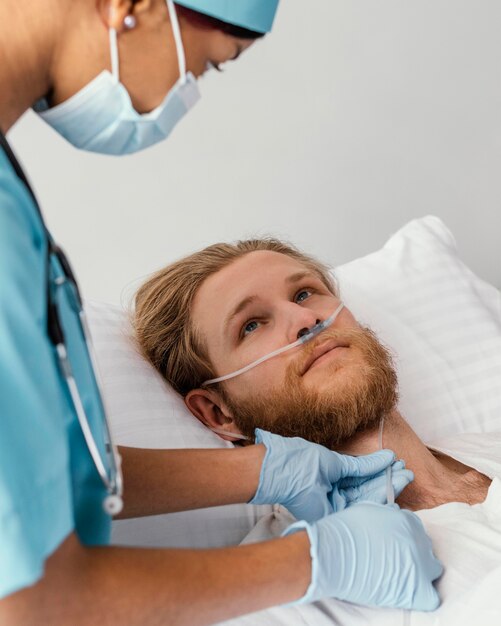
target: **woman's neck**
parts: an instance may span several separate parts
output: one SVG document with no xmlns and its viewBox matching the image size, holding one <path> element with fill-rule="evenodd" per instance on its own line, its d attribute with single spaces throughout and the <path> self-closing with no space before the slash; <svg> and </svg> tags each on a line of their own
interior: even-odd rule
<svg viewBox="0 0 501 626">
<path fill-rule="evenodd" d="M 49 85 L 50 66 L 53 52 L 68 0 L 1 0 L 0 5 L 0 90 L 2 94 L 0 101 L 0 127 L 5 134 L 12 126 L 35 101 L 47 93 Z"/>
<path fill-rule="evenodd" d="M 401 507 L 416 510 L 430 508 L 452 501 L 463 501 L 471 504 L 484 501 L 490 481 L 483 475 L 453 459 L 444 455 L 436 454 L 429 450 L 398 412 L 394 412 L 385 418 L 383 432 L 383 447 L 394 451 L 397 457 L 404 460 L 407 468 L 413 471 L 415 479 L 400 495 L 397 502 Z M 379 427 L 355 436 L 349 443 L 342 448 L 343 452 L 353 454 L 366 454 L 379 450 Z"/>
</svg>

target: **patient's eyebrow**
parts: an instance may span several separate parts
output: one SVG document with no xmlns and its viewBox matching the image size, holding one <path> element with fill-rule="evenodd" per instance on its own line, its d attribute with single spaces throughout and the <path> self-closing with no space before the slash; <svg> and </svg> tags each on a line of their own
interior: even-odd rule
<svg viewBox="0 0 501 626">
<path fill-rule="evenodd" d="M 287 283 L 294 283 L 299 281 L 305 278 L 314 278 L 318 279 L 319 278 L 315 274 L 308 270 L 302 270 L 304 271 L 297 272 L 291 275 L 285 279 Z"/>
<path fill-rule="evenodd" d="M 237 305 L 232 311 L 226 318 L 224 322 L 224 329 L 227 330 L 234 318 L 238 315 L 246 308 L 251 304 L 258 300 L 258 296 L 254 295 L 247 297 L 240 301 Z"/>
<path fill-rule="evenodd" d="M 245 308 L 259 300 L 259 296 L 255 295 L 251 295 L 241 300 L 225 319 L 223 326 L 224 330 L 227 330 L 233 321 L 235 317 L 239 315 Z M 285 282 L 288 284 L 293 284 L 305 278 L 318 278 L 315 274 L 308 270 L 304 270 L 295 273 L 285 278 Z"/>
</svg>

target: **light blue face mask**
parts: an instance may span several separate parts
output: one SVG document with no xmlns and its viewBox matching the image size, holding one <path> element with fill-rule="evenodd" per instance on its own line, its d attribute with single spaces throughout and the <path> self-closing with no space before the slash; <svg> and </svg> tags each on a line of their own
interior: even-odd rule
<svg viewBox="0 0 501 626">
<path fill-rule="evenodd" d="M 66 101 L 52 108 L 41 111 L 38 105 L 36 109 L 40 116 L 45 121 L 77 148 L 94 152 L 113 155 L 129 154 L 146 148 L 167 138 L 175 126 L 200 98 L 197 82 L 191 72 L 187 73 L 183 46 L 176 11 L 172 0 L 166 0 L 176 47 L 180 77 L 176 83 L 170 90 L 161 104 L 149 113 L 141 114 L 134 109 L 128 92 L 119 79 L 119 64 L 117 40 L 117 32 L 112 28 L 109 32 L 112 71 L 105 70 L 82 89 Z"/>
</svg>

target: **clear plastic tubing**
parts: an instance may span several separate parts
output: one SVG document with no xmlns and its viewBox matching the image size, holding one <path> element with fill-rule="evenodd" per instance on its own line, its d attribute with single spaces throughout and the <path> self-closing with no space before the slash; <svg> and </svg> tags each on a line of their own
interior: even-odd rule
<svg viewBox="0 0 501 626">
<path fill-rule="evenodd" d="M 395 503 L 395 497 L 394 490 L 392 482 L 392 467 L 393 466 L 389 465 L 386 470 L 386 488 L 387 504 L 391 505 Z M 379 434 L 379 449 L 383 450 L 383 438 L 384 420 L 384 416 L 380 419 Z"/>
<path fill-rule="evenodd" d="M 282 353 L 306 343 L 315 337 L 326 328 L 333 324 L 337 317 L 344 307 L 344 303 L 340 303 L 332 315 L 322 322 L 320 322 L 314 326 L 304 335 L 292 343 L 276 350 L 254 361 L 246 366 L 228 374 L 215 378 L 204 381 L 201 386 L 203 387 L 230 379 L 240 375 L 246 372 L 260 364 Z"/>
</svg>

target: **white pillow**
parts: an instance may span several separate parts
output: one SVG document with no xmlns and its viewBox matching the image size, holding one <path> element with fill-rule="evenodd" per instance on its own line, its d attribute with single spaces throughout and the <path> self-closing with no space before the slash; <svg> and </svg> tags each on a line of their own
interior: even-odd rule
<svg viewBox="0 0 501 626">
<path fill-rule="evenodd" d="M 426 217 L 411 222 L 394 235 L 381 250 L 337 268 L 335 272 L 344 301 L 360 321 L 372 327 L 395 353 L 400 385 L 400 409 L 424 441 L 462 432 L 487 431 L 501 426 L 501 296 L 497 290 L 474 275 L 459 259 L 452 235 L 438 218 Z M 86 307 L 104 386 L 105 400 L 116 440 L 121 445 L 162 448 L 225 448 L 231 446 L 199 423 L 187 410 L 182 400 L 140 356 L 135 349 L 126 315 L 117 307 L 89 302 Z M 121 544 L 191 547 L 214 547 L 238 543 L 270 507 L 234 505 L 133 520 L 116 521 L 113 526 L 113 542 Z"/>
<path fill-rule="evenodd" d="M 370 326 L 394 353 L 399 379 L 401 412 L 425 442 L 461 432 L 487 432 L 501 427 L 501 295 L 497 289 L 477 277 L 458 257 L 455 239 L 439 218 L 429 216 L 411 222 L 391 237 L 381 250 L 337 268 L 335 274 L 340 284 L 341 296 L 359 321 Z"/>
<path fill-rule="evenodd" d="M 85 306 L 92 336 L 103 386 L 104 399 L 114 438 L 118 445 L 147 448 L 232 448 L 233 444 L 226 442 L 202 425 L 187 409 L 182 399 L 140 355 L 135 345 L 128 317 L 119 307 L 87 301 Z M 272 510 L 272 506 L 257 506 L 242 504 L 126 520 L 114 521 L 112 529 L 112 543 L 123 545 L 193 547 L 216 547 L 238 544 L 255 525 L 258 519 Z"/>
</svg>

